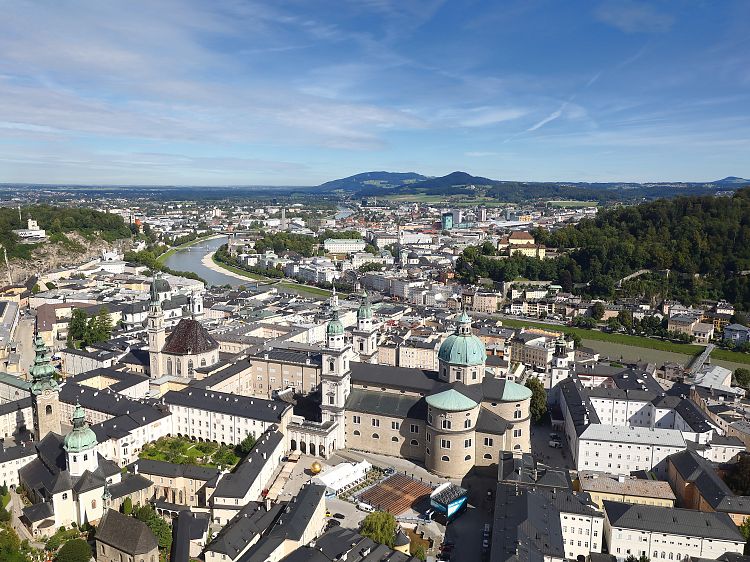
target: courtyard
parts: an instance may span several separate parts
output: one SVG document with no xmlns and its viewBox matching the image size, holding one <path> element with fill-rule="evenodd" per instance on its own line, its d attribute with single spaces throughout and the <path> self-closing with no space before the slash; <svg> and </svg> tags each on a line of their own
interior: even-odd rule
<svg viewBox="0 0 750 562">
<path fill-rule="evenodd" d="M 210 467 L 220 467 L 230 469 L 236 465 L 240 459 L 234 447 L 210 442 L 201 442 L 193 441 L 185 437 L 163 437 L 156 441 L 145 445 L 138 456 L 143 459 L 158 460 L 178 464 L 191 464 Z"/>
</svg>

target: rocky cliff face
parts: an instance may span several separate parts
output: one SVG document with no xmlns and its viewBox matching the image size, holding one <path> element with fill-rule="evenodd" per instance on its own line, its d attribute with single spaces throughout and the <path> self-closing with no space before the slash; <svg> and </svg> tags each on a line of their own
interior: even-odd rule
<svg viewBox="0 0 750 562">
<path fill-rule="evenodd" d="M 31 276 L 40 274 L 59 268 L 72 267 L 86 263 L 102 255 L 103 251 L 117 250 L 122 253 L 130 248 L 130 240 L 119 240 L 111 244 L 101 239 L 88 240 L 77 234 L 68 234 L 67 238 L 74 244 L 57 243 L 46 241 L 33 251 L 33 259 L 27 260 L 14 259 L 10 261 L 11 276 L 14 283 L 23 282 Z M 5 262 L 0 259 L 0 285 L 8 282 L 8 272 Z"/>
</svg>

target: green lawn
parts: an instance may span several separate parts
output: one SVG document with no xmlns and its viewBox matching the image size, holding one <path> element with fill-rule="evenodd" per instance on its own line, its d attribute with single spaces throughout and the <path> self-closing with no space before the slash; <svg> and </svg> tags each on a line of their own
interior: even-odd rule
<svg viewBox="0 0 750 562">
<path fill-rule="evenodd" d="M 217 235 L 212 233 L 195 239 L 191 241 L 176 247 L 171 248 L 156 258 L 160 264 L 164 264 L 168 258 L 178 251 L 178 250 L 186 248 L 204 241 Z"/>
<path fill-rule="evenodd" d="M 272 278 L 253 273 L 224 263 L 217 260 L 213 255 L 212 260 L 217 266 L 247 278 L 275 285 L 279 287 L 293 290 L 301 294 L 307 294 L 315 296 L 330 296 L 331 292 L 330 290 L 308 285 L 285 281 L 281 281 L 277 278 Z"/>
<path fill-rule="evenodd" d="M 300 293 L 304 293 L 317 296 L 330 296 L 331 292 L 330 290 L 324 289 L 318 287 L 301 284 L 286 282 L 282 282 L 277 284 L 285 288 L 294 290 Z"/>
<path fill-rule="evenodd" d="M 213 467 L 221 465 L 228 468 L 234 466 L 240 460 L 232 446 L 224 446 L 208 442 L 194 442 L 186 438 L 174 437 L 164 437 L 153 443 L 145 445 L 139 454 L 139 458 L 164 461 L 179 464 L 190 464 Z"/>
<path fill-rule="evenodd" d="M 679 343 L 641 336 L 637 336 L 619 333 L 609 333 L 596 330 L 589 330 L 582 328 L 570 327 L 531 321 L 500 318 L 504 326 L 513 328 L 532 327 L 569 334 L 576 334 L 585 339 L 609 342 L 625 345 L 694 356 L 702 352 L 706 348 L 700 345 Z M 711 354 L 711 358 L 740 363 L 750 364 L 750 354 L 735 352 L 716 348 Z"/>
<path fill-rule="evenodd" d="M 11 498 L 10 493 L 8 493 L 0 497 L 0 503 L 4 509 L 7 506 L 10 501 Z"/>
<path fill-rule="evenodd" d="M 224 263 L 216 259 L 215 255 L 212 255 L 212 261 L 218 266 L 222 268 L 247 278 L 252 279 L 258 281 L 262 281 L 267 282 L 274 281 L 274 279 L 250 272 L 244 270 Z"/>
</svg>

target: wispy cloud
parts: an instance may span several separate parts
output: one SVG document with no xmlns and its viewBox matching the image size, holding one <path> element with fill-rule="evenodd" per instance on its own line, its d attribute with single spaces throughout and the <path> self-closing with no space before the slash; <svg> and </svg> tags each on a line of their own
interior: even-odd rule
<svg viewBox="0 0 750 562">
<path fill-rule="evenodd" d="M 544 118 L 534 124 L 525 131 L 532 132 L 537 130 L 541 128 L 547 124 L 557 119 L 562 116 L 563 112 L 569 103 L 564 102 L 559 108 L 548 115 Z"/>
<path fill-rule="evenodd" d="M 660 11 L 651 4 L 632 0 L 606 0 L 596 9 L 595 14 L 599 20 L 620 30 L 627 33 L 651 33 L 664 32 L 670 29 L 674 21 L 674 17 L 670 14 Z"/>
</svg>

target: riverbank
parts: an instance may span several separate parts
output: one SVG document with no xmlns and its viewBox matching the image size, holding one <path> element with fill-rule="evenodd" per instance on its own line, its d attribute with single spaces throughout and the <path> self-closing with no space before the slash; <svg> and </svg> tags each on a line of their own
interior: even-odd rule
<svg viewBox="0 0 750 562">
<path fill-rule="evenodd" d="M 179 246 L 171 248 L 157 257 L 157 261 L 162 264 L 164 264 L 168 258 L 174 254 L 178 251 L 200 243 L 205 242 L 219 238 L 224 236 L 220 234 L 212 234 L 206 236 L 200 237 Z"/>
<path fill-rule="evenodd" d="M 218 273 L 239 279 L 245 280 L 262 281 L 266 281 L 267 279 L 257 276 L 251 277 L 252 274 L 238 269 L 223 265 L 219 265 L 214 259 L 215 252 L 209 252 L 202 258 L 201 263 L 206 268 Z"/>
<path fill-rule="evenodd" d="M 235 278 L 257 282 L 275 286 L 280 289 L 284 289 L 304 296 L 319 297 L 325 298 L 330 297 L 331 291 L 317 287 L 279 279 L 266 277 L 237 268 L 220 262 L 215 259 L 215 252 L 211 252 L 205 255 L 200 263 L 212 271 L 224 274 Z"/>
</svg>

